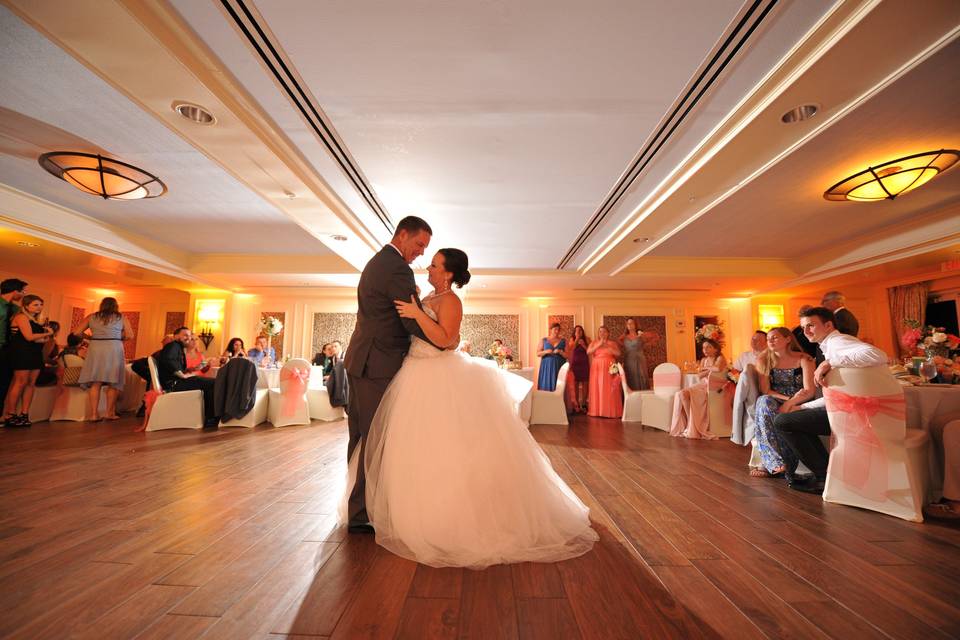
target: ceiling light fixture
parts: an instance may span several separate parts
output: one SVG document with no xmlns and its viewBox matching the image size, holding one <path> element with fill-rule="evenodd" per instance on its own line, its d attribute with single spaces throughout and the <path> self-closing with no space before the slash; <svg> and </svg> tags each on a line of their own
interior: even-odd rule
<svg viewBox="0 0 960 640">
<path fill-rule="evenodd" d="M 42 154 L 38 160 L 40 166 L 50 173 L 86 193 L 108 199 L 130 200 L 157 197 L 163 195 L 167 190 L 163 182 L 155 176 L 137 167 L 120 161 L 89 153 L 60 151 Z"/>
<path fill-rule="evenodd" d="M 633 240 L 634 243 L 646 243 L 650 241 L 650 237 L 638 237 Z"/>
<path fill-rule="evenodd" d="M 199 105 L 191 103 L 177 101 L 172 104 L 172 109 L 182 117 L 194 123 L 202 125 L 212 125 L 216 123 L 216 119 L 211 112 Z"/>
<path fill-rule="evenodd" d="M 875 201 L 893 198 L 916 189 L 955 164 L 960 157 L 960 151 L 952 149 L 941 149 L 912 155 L 892 160 L 876 166 L 872 166 L 837 183 L 824 192 L 824 198 L 833 201 Z"/>
<path fill-rule="evenodd" d="M 819 108 L 816 104 L 802 104 L 784 113 L 781 117 L 781 122 L 785 124 L 789 124 L 807 120 L 812 117 L 818 112 Z"/>
<path fill-rule="evenodd" d="M 32 242 L 26 241 L 17 241 L 17 245 L 23 247 L 31 248 L 35 248 L 39 246 L 38 244 Z"/>
</svg>

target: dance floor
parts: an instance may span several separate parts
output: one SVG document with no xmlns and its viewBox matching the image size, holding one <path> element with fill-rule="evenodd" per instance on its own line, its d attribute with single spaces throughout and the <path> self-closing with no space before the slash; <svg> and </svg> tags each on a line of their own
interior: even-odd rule
<svg viewBox="0 0 960 640">
<path fill-rule="evenodd" d="M 665 433 L 615 421 L 578 417 L 569 428 L 537 426 L 532 429 L 560 474 L 589 505 L 602 541 L 587 556 L 557 564 L 500 566 L 481 571 L 425 568 L 377 548 L 371 536 L 347 535 L 337 523 L 336 510 L 344 482 L 345 422 L 299 427 L 134 433 L 132 418 L 113 423 L 40 423 L 31 429 L 0 431 L 0 637 L 35 638 L 411 638 L 756 638 L 943 638 L 960 636 L 960 527 L 931 523 L 919 525 L 823 502 L 817 497 L 791 491 L 780 481 L 748 478 L 745 465 L 749 451 L 727 443 L 670 439 Z"/>
</svg>

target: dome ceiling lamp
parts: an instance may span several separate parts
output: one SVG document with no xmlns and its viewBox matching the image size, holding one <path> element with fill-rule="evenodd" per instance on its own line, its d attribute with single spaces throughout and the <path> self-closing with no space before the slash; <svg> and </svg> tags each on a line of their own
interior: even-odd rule
<svg viewBox="0 0 960 640">
<path fill-rule="evenodd" d="M 165 184 L 157 177 L 133 165 L 99 155 L 79 152 L 58 151 L 42 154 L 38 160 L 40 166 L 53 175 L 67 182 L 84 193 L 108 199 L 130 200 L 159 197 L 168 191 Z"/>
<path fill-rule="evenodd" d="M 845 179 L 830 187 L 824 194 L 825 199 L 833 201 L 875 201 L 887 199 L 893 200 L 898 196 L 916 189 L 952 166 L 960 159 L 960 151 L 953 149 L 943 149 L 936 151 L 930 151 L 899 158 L 867 169 Z"/>
</svg>

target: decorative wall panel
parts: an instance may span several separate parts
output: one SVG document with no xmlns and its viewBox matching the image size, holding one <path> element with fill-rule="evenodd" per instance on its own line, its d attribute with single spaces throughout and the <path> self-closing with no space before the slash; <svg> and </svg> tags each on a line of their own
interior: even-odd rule
<svg viewBox="0 0 960 640">
<path fill-rule="evenodd" d="M 461 326 L 461 339 L 469 341 L 471 345 L 471 353 L 475 356 L 485 356 L 489 347 L 495 339 L 501 339 L 504 345 L 512 350 L 515 361 L 519 361 L 519 315 L 511 314 L 465 314 Z"/>
<path fill-rule="evenodd" d="M 86 312 L 85 308 L 79 307 L 72 307 L 71 314 L 71 327 L 70 331 L 74 332 L 76 329 L 83 321 L 86 316 Z"/>
<path fill-rule="evenodd" d="M 122 315 L 127 319 L 132 329 L 134 336 L 139 336 L 140 311 L 135 311 L 129 312 L 121 311 Z M 129 339 L 124 341 L 123 340 L 124 356 L 126 360 L 132 360 L 136 358 L 136 339 Z"/>
<path fill-rule="evenodd" d="M 176 329 L 182 326 L 185 326 L 186 318 L 186 312 L 182 311 L 169 311 L 165 313 L 164 335 L 172 334 Z"/>
<path fill-rule="evenodd" d="M 339 340 L 346 350 L 348 343 L 356 324 L 356 313 L 313 313 L 312 352 L 304 355 L 311 360 L 316 354 L 321 352 L 321 347 L 326 343 Z"/>
<path fill-rule="evenodd" d="M 627 319 L 631 317 L 635 318 L 641 331 L 655 333 L 658 337 L 657 341 L 644 342 L 644 354 L 646 359 L 648 371 L 648 379 L 651 379 L 653 369 L 658 365 L 667 361 L 666 354 L 666 321 L 664 316 L 625 316 L 603 316 L 603 323 L 609 330 L 611 339 L 619 340 L 625 330 Z M 593 340 L 597 336 L 590 336 Z"/>
</svg>

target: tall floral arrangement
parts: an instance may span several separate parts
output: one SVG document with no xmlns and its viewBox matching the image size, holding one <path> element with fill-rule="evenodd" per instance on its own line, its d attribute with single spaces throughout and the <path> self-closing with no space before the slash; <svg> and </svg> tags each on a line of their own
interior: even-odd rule
<svg viewBox="0 0 960 640">
<path fill-rule="evenodd" d="M 723 323 L 721 322 L 717 324 L 706 324 L 697 329 L 695 336 L 696 343 L 701 343 L 706 339 L 714 340 L 715 341 L 722 345 L 725 341 L 725 334 L 722 327 Z"/>
<path fill-rule="evenodd" d="M 283 331 L 283 323 L 275 317 L 271 316 L 268 316 L 261 319 L 259 323 L 259 332 L 272 338 Z"/>
<path fill-rule="evenodd" d="M 901 335 L 900 344 L 909 354 L 922 355 L 929 357 L 946 357 L 950 351 L 957 349 L 960 344 L 960 337 L 946 333 L 945 328 L 929 325 L 923 326 L 916 320 L 909 319 L 905 321 L 904 330 Z"/>
<path fill-rule="evenodd" d="M 498 366 L 503 367 L 505 360 L 512 357 L 512 350 L 508 347 L 497 342 L 493 342 L 488 349 L 489 356 L 498 363 Z"/>
</svg>

